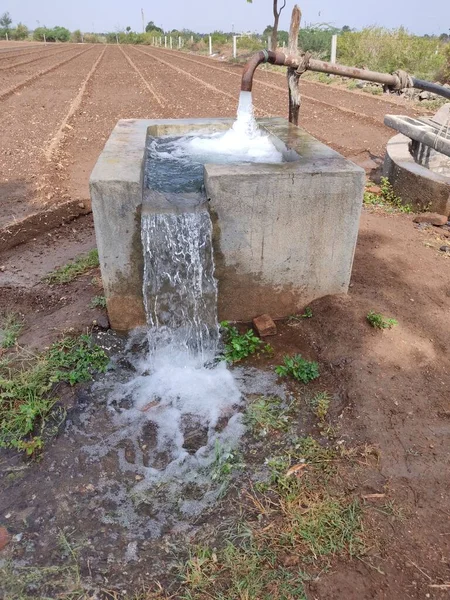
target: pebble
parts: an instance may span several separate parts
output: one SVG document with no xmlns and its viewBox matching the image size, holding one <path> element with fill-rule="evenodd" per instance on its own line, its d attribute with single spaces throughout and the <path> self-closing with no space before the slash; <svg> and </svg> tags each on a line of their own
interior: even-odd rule
<svg viewBox="0 0 450 600">
<path fill-rule="evenodd" d="M 99 315 L 92 323 L 101 329 L 108 330 L 110 327 L 109 318 L 105 315 Z"/>
<path fill-rule="evenodd" d="M 6 269 L 7 268 L 3 265 L 1 266 L 0 267 L 0 272 L 4 272 Z"/>
<path fill-rule="evenodd" d="M 439 250 L 446 253 L 450 253 L 450 246 L 448 245 L 444 245 L 440 247 Z"/>
</svg>

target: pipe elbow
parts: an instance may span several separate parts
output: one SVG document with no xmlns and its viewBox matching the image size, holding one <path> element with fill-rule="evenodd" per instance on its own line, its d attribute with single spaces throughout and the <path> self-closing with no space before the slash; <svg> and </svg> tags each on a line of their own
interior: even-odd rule
<svg viewBox="0 0 450 600">
<path fill-rule="evenodd" d="M 283 66 L 285 63 L 286 58 L 285 53 L 262 50 L 251 57 L 244 67 L 241 84 L 241 91 L 251 92 L 252 90 L 254 73 L 260 64 L 267 63 Z"/>
</svg>

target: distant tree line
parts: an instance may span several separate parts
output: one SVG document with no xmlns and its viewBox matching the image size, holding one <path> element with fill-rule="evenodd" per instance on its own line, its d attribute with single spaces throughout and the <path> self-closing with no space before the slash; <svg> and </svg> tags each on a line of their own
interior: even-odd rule
<svg viewBox="0 0 450 600">
<path fill-rule="evenodd" d="M 0 39 L 5 39 L 7 38 L 15 40 L 22 40 L 28 38 L 29 34 L 29 30 L 27 26 L 20 22 L 15 27 L 11 27 L 13 22 L 9 12 L 4 12 L 0 17 Z"/>
<path fill-rule="evenodd" d="M 421 36 L 412 35 L 403 28 L 392 30 L 379 27 L 369 27 L 356 31 L 346 25 L 340 29 L 326 23 L 304 25 L 299 31 L 299 47 L 312 53 L 315 57 L 325 60 L 330 58 L 331 39 L 334 34 L 338 34 L 338 59 L 341 63 L 386 72 L 390 72 L 399 68 L 405 69 L 418 77 L 443 81 L 450 81 L 450 35 L 443 33 L 438 36 L 425 35 Z M 57 42 L 93 43 L 100 42 L 128 44 L 151 44 L 157 39 L 172 36 L 175 48 L 178 44 L 178 37 L 182 38 L 184 47 L 199 52 L 207 52 L 209 47 L 208 35 L 211 35 L 214 51 L 219 52 L 229 50 L 234 32 L 215 31 L 205 34 L 185 29 L 165 31 L 153 21 L 148 22 L 143 33 L 134 32 L 130 26 L 117 31 L 102 34 L 86 33 L 76 30 L 71 33 L 67 28 L 60 26 L 49 28 L 44 26 L 38 27 L 32 32 L 21 22 L 14 27 L 11 15 L 6 11 L 0 18 L 0 39 L 14 39 L 21 40 L 31 38 L 38 41 Z M 267 47 L 269 39 L 272 46 L 274 41 L 274 27 L 270 25 L 261 33 L 247 33 L 239 35 L 238 48 L 248 54 Z M 288 31 L 278 30 L 276 34 L 277 46 L 281 47 L 288 44 Z"/>
</svg>

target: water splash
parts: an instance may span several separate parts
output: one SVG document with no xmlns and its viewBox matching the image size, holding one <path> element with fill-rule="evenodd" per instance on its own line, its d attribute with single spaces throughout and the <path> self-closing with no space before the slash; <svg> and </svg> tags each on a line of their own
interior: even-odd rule
<svg viewBox="0 0 450 600">
<path fill-rule="evenodd" d="M 121 472 L 134 478 L 135 484 L 115 483 L 114 490 L 107 481 L 100 486 L 105 499 L 116 508 L 103 516 L 104 523 L 118 523 L 134 530 L 134 535 L 144 537 L 161 535 L 167 527 L 182 526 L 187 518 L 200 514 L 218 499 L 222 487 L 212 477 L 220 448 L 225 454 L 238 445 L 245 431 L 242 410 L 245 394 L 285 394 L 277 385 L 275 373 L 260 373 L 255 370 L 230 371 L 224 361 L 217 361 L 219 334 L 217 314 L 217 283 L 215 279 L 212 243 L 212 227 L 203 190 L 203 164 L 222 162 L 280 162 L 282 157 L 267 135 L 260 131 L 254 118 L 250 93 L 242 93 L 237 118 L 232 128 L 224 133 L 150 139 L 147 148 L 150 160 L 146 166 L 145 201 L 142 212 L 141 233 L 144 257 L 143 289 L 147 326 L 144 335 L 148 343 L 144 349 L 138 332 L 131 336 L 124 353 L 117 357 L 114 370 L 96 389 L 97 396 L 104 397 L 109 422 L 99 428 L 97 406 L 94 402 L 89 424 L 89 443 L 82 448 L 90 461 L 103 461 L 114 451 Z M 151 514 L 142 519 L 141 506 L 151 506 Z"/>
</svg>

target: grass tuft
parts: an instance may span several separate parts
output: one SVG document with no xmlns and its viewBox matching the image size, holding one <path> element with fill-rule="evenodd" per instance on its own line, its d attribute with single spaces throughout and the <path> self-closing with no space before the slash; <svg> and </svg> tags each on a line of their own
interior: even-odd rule
<svg viewBox="0 0 450 600">
<path fill-rule="evenodd" d="M 105 371 L 109 359 L 102 349 L 92 344 L 89 336 L 83 335 L 77 338 L 66 338 L 54 344 L 45 352 L 39 355 L 16 356 L 14 361 L 0 365 L 0 448 L 13 448 L 24 451 L 30 455 L 43 447 L 43 430 L 57 399 L 53 393 L 54 385 L 60 382 L 66 382 L 71 385 L 91 380 L 95 371 Z"/>
<path fill-rule="evenodd" d="M 45 282 L 51 284 L 63 284 L 71 282 L 88 271 L 99 266 L 99 258 L 97 249 L 93 249 L 87 255 L 82 255 L 65 265 L 49 273 L 44 279 Z"/>
<path fill-rule="evenodd" d="M 90 304 L 90 308 L 100 308 L 105 309 L 106 307 L 106 300 L 105 296 L 94 296 L 91 301 Z"/>
<path fill-rule="evenodd" d="M 311 438 L 301 438 L 282 455 L 265 461 L 270 475 L 267 482 L 244 493 L 246 503 L 243 508 L 250 518 L 244 527 L 240 527 L 222 547 L 214 549 L 201 546 L 193 549 L 182 571 L 182 588 L 180 597 L 185 600 L 266 600 L 306 599 L 304 585 L 310 578 L 306 570 L 313 564 L 316 571 L 327 564 L 330 557 L 360 555 L 364 550 L 362 535 L 362 511 L 358 501 L 333 494 L 331 478 L 336 470 L 333 463 L 337 460 L 334 451 L 322 446 Z"/>
<path fill-rule="evenodd" d="M 0 319 L 0 348 L 7 349 L 13 347 L 16 343 L 19 336 L 23 328 L 23 321 L 21 317 L 15 313 L 9 312 L 3 315 Z"/>
<path fill-rule="evenodd" d="M 380 313 L 376 313 L 372 310 L 367 314 L 366 318 L 368 322 L 373 328 L 380 329 L 390 329 L 398 324 L 398 323 L 395 319 L 386 317 Z"/>
<path fill-rule="evenodd" d="M 331 401 L 331 397 L 329 395 L 327 391 L 317 393 L 311 400 L 310 404 L 316 417 L 322 422 L 326 419 Z"/>
<path fill-rule="evenodd" d="M 248 406 L 244 420 L 254 435 L 258 437 L 265 437 L 276 432 L 284 432 L 288 430 L 291 424 L 292 419 L 291 412 L 291 406 L 286 406 L 284 402 L 278 397 L 271 397 L 261 396 L 255 400 Z"/>
</svg>

